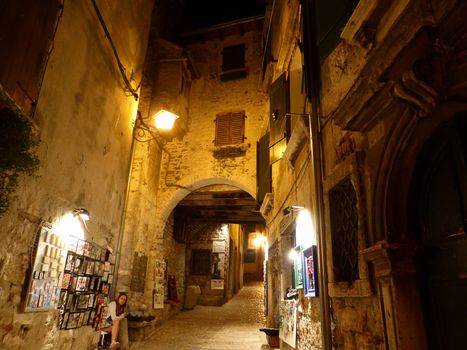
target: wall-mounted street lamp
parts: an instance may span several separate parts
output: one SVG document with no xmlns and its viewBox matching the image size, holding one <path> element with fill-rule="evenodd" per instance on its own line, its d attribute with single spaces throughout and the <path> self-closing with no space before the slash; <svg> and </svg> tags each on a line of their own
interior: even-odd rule
<svg viewBox="0 0 467 350">
<path fill-rule="evenodd" d="M 159 144 L 163 143 L 162 135 L 158 133 L 164 133 L 169 131 L 173 128 L 175 121 L 179 116 L 171 112 L 164 109 L 162 109 L 153 115 L 154 121 L 154 126 L 147 123 L 143 118 L 140 112 L 137 113 L 137 118 L 135 122 L 135 131 L 134 136 L 137 141 L 142 142 L 148 142 L 154 140 Z"/>
<path fill-rule="evenodd" d="M 77 208 L 72 211 L 73 215 L 76 216 L 80 217 L 83 221 L 89 221 L 90 219 L 90 214 L 88 210 L 84 208 Z"/>
<path fill-rule="evenodd" d="M 179 116 L 175 114 L 164 109 L 162 109 L 154 115 L 156 129 L 159 130 L 171 130 L 173 127 L 175 120 L 179 118 Z"/>
</svg>

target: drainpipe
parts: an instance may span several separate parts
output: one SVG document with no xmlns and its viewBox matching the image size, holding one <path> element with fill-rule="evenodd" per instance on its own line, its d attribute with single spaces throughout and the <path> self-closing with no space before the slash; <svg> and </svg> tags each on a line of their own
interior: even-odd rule
<svg viewBox="0 0 467 350">
<path fill-rule="evenodd" d="M 313 165 L 316 194 L 317 212 L 316 216 L 318 232 L 317 237 L 320 298 L 320 310 L 321 326 L 322 348 L 326 350 L 332 349 L 332 342 L 328 285 L 325 230 L 324 217 L 323 173 L 322 144 L 322 137 L 320 128 L 321 110 L 321 70 L 317 39 L 316 12 L 316 0 L 301 0 L 302 5 L 303 35 L 306 73 L 307 93 L 309 99 L 311 103 L 311 114 L 309 117 L 311 160 Z"/>
<path fill-rule="evenodd" d="M 127 169 L 128 176 L 127 180 L 126 187 L 120 220 L 119 230 L 116 249 L 115 256 L 115 260 L 114 279 L 113 283 L 111 287 L 110 296 L 114 298 L 118 281 L 118 273 L 121 255 L 121 249 L 124 231 L 125 225 L 128 206 L 128 201 L 130 190 L 131 179 L 132 173 L 132 165 L 134 160 L 135 146 L 135 139 L 138 120 L 136 118 L 134 127 L 133 127 L 130 151 L 129 161 Z"/>
</svg>

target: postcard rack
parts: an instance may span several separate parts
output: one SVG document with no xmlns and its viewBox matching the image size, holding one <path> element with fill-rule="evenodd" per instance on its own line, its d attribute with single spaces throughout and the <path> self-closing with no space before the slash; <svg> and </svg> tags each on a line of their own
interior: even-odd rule
<svg viewBox="0 0 467 350">
<path fill-rule="evenodd" d="M 73 329 L 88 325 L 98 328 L 99 322 L 98 311 L 103 311 L 108 301 L 108 297 L 114 274 L 114 258 L 112 253 L 108 250 L 90 241 L 79 239 L 72 236 L 69 241 L 64 270 L 58 301 L 58 307 L 60 310 L 60 315 L 58 325 L 59 329 Z"/>
</svg>

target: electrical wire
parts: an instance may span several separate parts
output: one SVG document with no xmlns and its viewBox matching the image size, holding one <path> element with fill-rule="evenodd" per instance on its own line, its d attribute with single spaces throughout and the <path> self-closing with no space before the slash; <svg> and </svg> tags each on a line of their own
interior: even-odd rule
<svg viewBox="0 0 467 350">
<path fill-rule="evenodd" d="M 121 61 L 118 54 L 108 29 L 103 18 L 95 0 L 91 0 L 97 16 L 104 32 L 106 37 L 110 44 L 119 69 L 120 73 L 122 77 L 126 88 L 135 99 L 138 100 L 139 96 L 138 97 L 137 89 L 133 88 L 126 74 L 126 70 Z M 140 84 L 136 87 L 138 88 Z"/>
</svg>

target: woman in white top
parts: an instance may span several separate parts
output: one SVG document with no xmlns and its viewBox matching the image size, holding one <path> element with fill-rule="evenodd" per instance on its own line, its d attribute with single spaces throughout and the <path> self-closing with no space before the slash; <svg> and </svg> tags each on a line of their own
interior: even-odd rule
<svg viewBox="0 0 467 350">
<path fill-rule="evenodd" d="M 120 292 L 114 301 L 110 302 L 109 305 L 105 323 L 103 330 L 111 332 L 111 340 L 110 349 L 114 348 L 119 346 L 119 344 L 116 340 L 118 335 L 119 327 L 120 320 L 126 317 L 125 313 L 124 313 L 127 301 L 127 294 L 123 292 Z"/>
</svg>

